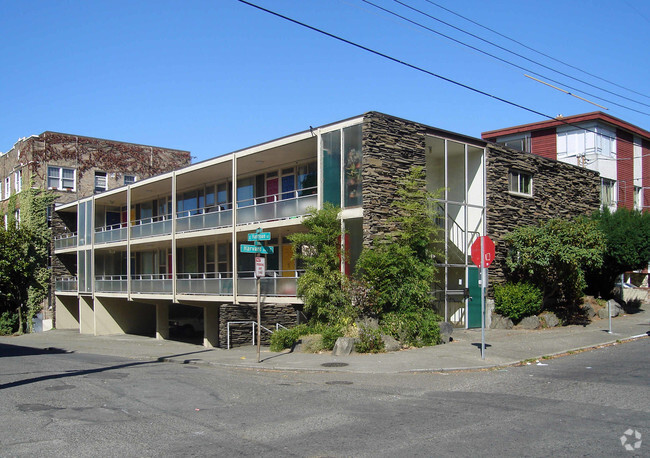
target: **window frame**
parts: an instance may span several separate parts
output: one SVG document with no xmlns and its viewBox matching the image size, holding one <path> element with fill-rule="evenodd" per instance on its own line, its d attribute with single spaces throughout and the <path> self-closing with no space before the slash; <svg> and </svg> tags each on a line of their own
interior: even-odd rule
<svg viewBox="0 0 650 458">
<path fill-rule="evenodd" d="M 108 189 L 108 174 L 105 172 L 96 170 L 94 173 L 94 193 L 96 194 L 107 191 Z M 103 178 L 103 187 L 99 186 L 98 185 L 98 178 Z"/>
<path fill-rule="evenodd" d="M 606 178 L 601 178 L 601 194 L 600 192 L 601 207 L 613 207 L 617 206 L 617 200 L 616 189 L 617 191 L 616 181 Z M 608 195 L 607 202 L 604 198 L 606 193 L 606 189 Z"/>
<path fill-rule="evenodd" d="M 522 170 L 513 169 L 508 171 L 508 193 L 520 196 L 533 197 L 534 193 L 533 178 L 533 174 Z M 529 179 L 527 183 L 522 180 L 525 178 Z M 516 179 L 516 189 L 513 185 L 515 182 Z M 522 190 L 527 187 L 529 191 Z"/>
<path fill-rule="evenodd" d="M 47 165 L 47 188 L 53 190 L 65 191 L 72 192 L 76 192 L 76 175 L 77 169 L 69 167 L 52 165 Z M 63 173 L 64 170 L 73 172 L 72 178 L 64 178 Z M 68 187 L 64 186 L 64 181 L 72 179 L 72 187 Z M 58 172 L 58 175 L 55 177 L 50 174 L 50 170 L 54 170 L 55 168 Z M 50 181 L 55 179 L 58 181 L 57 186 L 50 186 Z"/>
<path fill-rule="evenodd" d="M 22 191 L 22 169 L 21 169 L 14 171 L 14 185 L 15 193 L 18 193 Z"/>
<path fill-rule="evenodd" d="M 123 179 L 123 185 L 127 186 L 128 185 L 134 184 L 137 180 L 137 179 L 136 175 L 128 174 L 124 174 Z M 127 181 L 127 177 L 129 177 L 132 179 L 128 181 Z"/>
</svg>

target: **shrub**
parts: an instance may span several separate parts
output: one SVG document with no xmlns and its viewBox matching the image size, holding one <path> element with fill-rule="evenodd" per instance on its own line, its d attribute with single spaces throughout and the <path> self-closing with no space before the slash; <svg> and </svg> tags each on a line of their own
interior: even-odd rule
<svg viewBox="0 0 650 458">
<path fill-rule="evenodd" d="M 302 335 L 306 335 L 311 333 L 310 327 L 306 324 L 301 324 L 289 329 L 280 329 L 276 331 L 271 335 L 270 350 L 276 352 L 278 352 L 291 347 L 299 340 Z"/>
<path fill-rule="evenodd" d="M 0 317 L 0 335 L 10 335 L 18 330 L 18 319 L 17 315 L 9 311 L 5 311 Z"/>
<path fill-rule="evenodd" d="M 359 336 L 355 346 L 356 351 L 360 353 L 378 353 L 384 351 L 384 343 L 381 337 L 381 333 L 378 329 L 374 329 L 367 327 L 361 327 L 359 330 Z"/>
<path fill-rule="evenodd" d="M 495 312 L 510 318 L 516 323 L 526 316 L 535 315 L 540 312 L 542 306 L 543 296 L 541 290 L 535 286 L 529 283 L 521 282 L 523 283 L 508 283 L 501 285 L 495 285 L 494 292 Z"/>
<path fill-rule="evenodd" d="M 431 309 L 421 309 L 416 311 L 400 312 L 393 312 L 385 314 L 382 320 L 381 327 L 385 333 L 395 338 L 403 344 L 418 347 L 436 345 L 441 342 L 439 323 L 443 319 Z"/>
<path fill-rule="evenodd" d="M 340 337 L 343 337 L 344 334 L 341 328 L 331 326 L 333 327 L 323 327 L 321 331 L 322 339 L 323 349 L 331 350 L 333 349 L 337 339 Z"/>
</svg>

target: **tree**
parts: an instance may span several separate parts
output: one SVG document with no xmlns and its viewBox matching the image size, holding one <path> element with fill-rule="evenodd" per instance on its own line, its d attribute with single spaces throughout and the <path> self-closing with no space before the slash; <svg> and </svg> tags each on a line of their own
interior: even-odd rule
<svg viewBox="0 0 650 458">
<path fill-rule="evenodd" d="M 605 237 L 604 261 L 602 267 L 589 272 L 589 288 L 595 293 L 605 296 L 610 294 L 618 277 L 625 272 L 642 268 L 646 266 L 650 260 L 650 213 L 630 210 L 624 208 L 620 208 L 612 213 L 607 208 L 594 214 L 593 218 Z"/>
<path fill-rule="evenodd" d="M 348 302 L 342 289 L 344 281 L 344 276 L 340 268 L 341 222 L 339 218 L 340 208 L 326 202 L 321 210 L 311 209 L 309 216 L 304 219 L 303 224 L 309 231 L 305 233 L 296 233 L 289 236 L 292 245 L 294 258 L 303 265 L 305 272 L 298 280 L 298 295 L 303 298 L 305 311 L 314 321 L 324 323 L 337 323 L 349 315 Z"/>
<path fill-rule="evenodd" d="M 567 316 L 573 313 L 585 287 L 585 270 L 599 268 L 603 262 L 604 236 L 595 222 L 584 218 L 573 220 L 552 219 L 540 225 L 520 227 L 505 236 L 504 240 L 510 247 L 506 260 L 511 281 L 527 281 L 536 285 L 544 292 L 544 304 Z"/>
</svg>

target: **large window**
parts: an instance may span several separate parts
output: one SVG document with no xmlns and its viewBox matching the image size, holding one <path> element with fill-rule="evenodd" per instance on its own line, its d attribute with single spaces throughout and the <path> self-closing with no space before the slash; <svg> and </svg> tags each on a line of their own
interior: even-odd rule
<svg viewBox="0 0 650 458">
<path fill-rule="evenodd" d="M 583 128 L 577 128 L 573 127 L 565 129 L 558 129 L 557 136 L 557 151 L 558 157 L 567 157 L 588 154 L 595 154 L 610 157 L 616 156 L 616 136 L 615 132 L 598 125 L 588 125 Z"/>
<path fill-rule="evenodd" d="M 614 207 L 616 204 L 616 181 L 603 178 L 601 184 L 601 203 L 603 207 Z"/>
<path fill-rule="evenodd" d="M 498 143 L 510 148 L 520 151 L 525 152 L 530 152 L 530 134 L 517 134 L 515 135 L 503 137 L 499 139 Z"/>
<path fill-rule="evenodd" d="M 53 189 L 75 191 L 75 169 L 50 166 L 48 169 L 48 177 L 47 182 L 48 188 Z"/>
<path fill-rule="evenodd" d="M 6 177 L 4 183 L 4 187 L 5 191 L 4 198 L 7 199 L 10 197 L 11 190 L 10 187 L 10 177 Z"/>
<path fill-rule="evenodd" d="M 94 178 L 94 193 L 100 193 L 106 191 L 108 188 L 107 180 L 107 176 L 106 172 L 96 171 Z"/>
<path fill-rule="evenodd" d="M 22 170 L 18 170 L 14 172 L 15 188 L 15 192 L 17 193 L 21 192 L 22 188 Z"/>
<path fill-rule="evenodd" d="M 509 171 L 509 191 L 514 193 L 532 196 L 533 192 L 532 183 L 532 175 L 528 173 L 519 171 Z"/>
</svg>

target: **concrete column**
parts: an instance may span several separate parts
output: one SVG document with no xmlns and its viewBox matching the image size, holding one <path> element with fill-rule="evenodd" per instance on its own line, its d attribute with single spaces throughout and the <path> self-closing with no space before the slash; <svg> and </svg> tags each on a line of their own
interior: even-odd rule
<svg viewBox="0 0 650 458">
<path fill-rule="evenodd" d="M 81 334 L 95 334 L 95 323 L 93 301 L 91 297 L 87 296 L 79 296 L 79 329 Z"/>
<path fill-rule="evenodd" d="M 165 340 L 169 339 L 169 304 L 156 304 L 156 339 L 161 340 Z"/>
<path fill-rule="evenodd" d="M 95 335 L 101 335 L 124 334 L 125 332 L 119 321 L 120 316 L 117 309 L 119 308 L 118 301 L 123 303 L 124 306 L 129 303 L 124 299 L 116 299 L 96 297 L 94 301 L 95 311 Z"/>
<path fill-rule="evenodd" d="M 55 301 L 56 329 L 70 329 L 79 330 L 80 325 L 79 320 L 79 298 L 76 296 L 55 296 Z"/>
<path fill-rule="evenodd" d="M 211 304 L 204 307 L 204 346 L 208 348 L 213 348 L 219 346 L 219 304 Z"/>
</svg>

